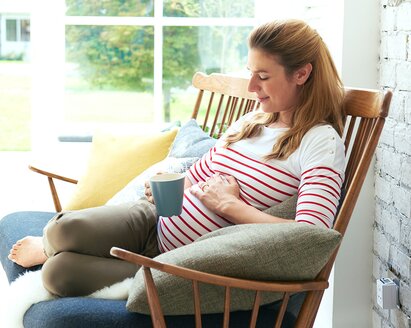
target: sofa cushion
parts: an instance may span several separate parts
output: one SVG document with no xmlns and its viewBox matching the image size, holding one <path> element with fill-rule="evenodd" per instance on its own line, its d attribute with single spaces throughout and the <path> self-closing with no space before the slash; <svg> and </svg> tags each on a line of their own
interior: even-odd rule
<svg viewBox="0 0 411 328">
<path fill-rule="evenodd" d="M 71 198 L 64 206 L 64 210 L 73 210 L 99 206 L 104 204 L 130 181 L 136 176 L 155 163 L 164 159 L 167 155 L 171 145 L 177 133 L 176 129 L 174 130 L 150 135 L 132 134 L 116 134 L 105 132 L 97 132 L 93 137 L 93 141 L 87 168 L 85 174 L 81 177 Z"/>
<path fill-rule="evenodd" d="M 107 328 L 149 328 L 153 327 L 151 316 L 127 311 L 126 306 L 126 301 L 120 300 L 110 300 L 81 297 L 63 298 L 34 304 L 26 313 L 24 319 L 24 326 L 32 328 L 88 328 L 92 327 Z M 258 319 L 257 327 L 273 327 L 278 310 L 278 306 L 264 306 L 260 308 Z M 194 327 L 194 316 L 190 315 L 182 316 L 165 316 L 166 328 Z M 250 311 L 238 311 L 230 313 L 230 327 L 244 328 L 248 327 L 249 320 L 251 315 Z M 202 316 L 202 323 L 204 327 L 222 327 L 223 317 L 222 313 L 210 314 Z M 284 321 L 283 328 L 289 328 L 294 327 L 295 317 L 292 313 L 286 312 Z"/>
<path fill-rule="evenodd" d="M 320 228 L 302 223 L 285 223 L 281 224 L 249 224 L 230 226 L 210 233 L 200 238 L 193 243 L 160 255 L 155 259 L 161 262 L 168 263 L 205 272 L 246 279 L 290 281 L 307 280 L 315 278 L 341 240 L 341 235 L 333 230 Z M 153 269 L 153 276 L 159 295 L 163 310 L 165 314 L 193 314 L 191 282 Z M 201 304 L 203 313 L 214 313 L 223 311 L 224 291 L 222 287 L 204 284 L 200 284 Z M 128 310 L 142 313 L 149 313 L 143 276 L 141 269 L 135 276 L 127 304 Z M 254 296 L 253 292 L 237 289 L 232 289 L 231 310 L 244 310 L 251 309 Z M 281 298 L 281 293 L 264 293 L 263 298 L 263 304 L 277 300 Z"/>
<path fill-rule="evenodd" d="M 202 130 L 194 119 L 191 119 L 182 126 L 179 131 L 173 143 L 168 156 L 181 158 L 184 157 L 197 157 L 199 158 L 211 148 L 215 145 L 217 139 L 212 138 L 206 133 Z"/>
<path fill-rule="evenodd" d="M 54 212 L 26 211 L 17 212 L 11 213 L 0 220 L 0 260 L 8 280 L 10 283 L 16 279 L 19 275 L 29 270 L 20 266 L 9 260 L 7 257 L 12 246 L 15 242 L 27 236 L 42 236 L 44 227 L 47 223 L 55 214 Z M 37 266 L 30 268 L 30 271 L 38 270 L 41 266 Z"/>
<path fill-rule="evenodd" d="M 298 196 L 296 195 L 295 195 L 291 197 L 283 201 L 283 202 L 273 206 L 263 211 L 264 212 L 273 216 L 275 216 L 281 218 L 292 220 L 294 220 L 296 215 L 296 208 Z"/>
</svg>

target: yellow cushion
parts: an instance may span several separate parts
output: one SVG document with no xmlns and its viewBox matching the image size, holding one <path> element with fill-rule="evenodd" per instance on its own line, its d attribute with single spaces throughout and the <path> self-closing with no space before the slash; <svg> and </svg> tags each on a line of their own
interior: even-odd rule
<svg viewBox="0 0 411 328">
<path fill-rule="evenodd" d="M 80 178 L 78 183 L 71 198 L 63 209 L 66 210 L 73 210 L 98 206 L 103 205 L 115 194 L 136 176 L 153 164 L 162 160 L 167 156 L 170 147 L 177 133 L 177 128 L 175 130 L 148 135 L 130 135 L 109 133 L 100 131 L 94 135 L 88 165 L 84 175 Z"/>
</svg>

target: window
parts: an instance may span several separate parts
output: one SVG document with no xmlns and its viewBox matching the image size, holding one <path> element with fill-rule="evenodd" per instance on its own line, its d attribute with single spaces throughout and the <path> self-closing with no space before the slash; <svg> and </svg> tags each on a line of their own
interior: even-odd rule
<svg viewBox="0 0 411 328">
<path fill-rule="evenodd" d="M 26 19 L 24 19 L 20 21 L 20 40 L 23 41 L 30 41 L 30 20 Z"/>
<path fill-rule="evenodd" d="M 10 42 L 19 41 L 30 41 L 30 20 L 26 19 L 7 19 L 6 22 L 6 41 L 12 41 Z"/>
<path fill-rule="evenodd" d="M 194 100 L 188 89 L 195 71 L 214 72 L 240 72 L 246 65 L 247 49 L 246 38 L 255 23 L 255 0 L 221 1 L 213 0 L 115 1 L 65 0 L 65 67 L 64 120 L 66 125 L 77 126 L 86 122 L 88 127 L 111 123 L 151 123 L 164 121 L 185 120 L 190 114 Z"/>
<path fill-rule="evenodd" d="M 17 20 L 12 19 L 8 19 L 7 21 L 6 19 L 6 40 L 9 41 L 17 41 Z"/>
</svg>

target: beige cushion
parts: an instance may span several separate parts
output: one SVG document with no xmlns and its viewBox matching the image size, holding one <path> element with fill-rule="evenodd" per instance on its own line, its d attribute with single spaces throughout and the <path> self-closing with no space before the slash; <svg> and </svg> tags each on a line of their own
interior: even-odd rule
<svg viewBox="0 0 411 328">
<path fill-rule="evenodd" d="M 279 224 L 251 224 L 237 225 L 217 230 L 202 237 L 191 244 L 160 255 L 155 259 L 161 262 L 173 264 L 206 272 L 241 278 L 261 280 L 306 280 L 315 278 L 341 240 L 341 236 L 338 232 L 301 223 L 290 223 Z M 152 270 L 164 313 L 170 315 L 193 314 L 191 282 L 156 270 Z M 217 313 L 223 311 L 224 291 L 222 287 L 200 284 L 201 304 L 203 313 Z M 144 313 L 149 313 L 143 276 L 141 269 L 136 275 L 128 298 L 127 307 L 129 311 Z M 231 311 L 251 309 L 254 293 L 244 290 L 232 289 Z M 263 298 L 263 303 L 268 303 L 282 298 L 280 293 L 267 293 Z"/>
</svg>

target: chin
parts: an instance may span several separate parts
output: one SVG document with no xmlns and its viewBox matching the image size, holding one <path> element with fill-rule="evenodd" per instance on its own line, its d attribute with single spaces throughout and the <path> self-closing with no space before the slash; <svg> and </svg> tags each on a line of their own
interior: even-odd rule
<svg viewBox="0 0 411 328">
<path fill-rule="evenodd" d="M 273 113 L 278 112 L 275 109 L 270 106 L 266 104 L 260 104 L 260 109 L 265 113 Z"/>
</svg>

